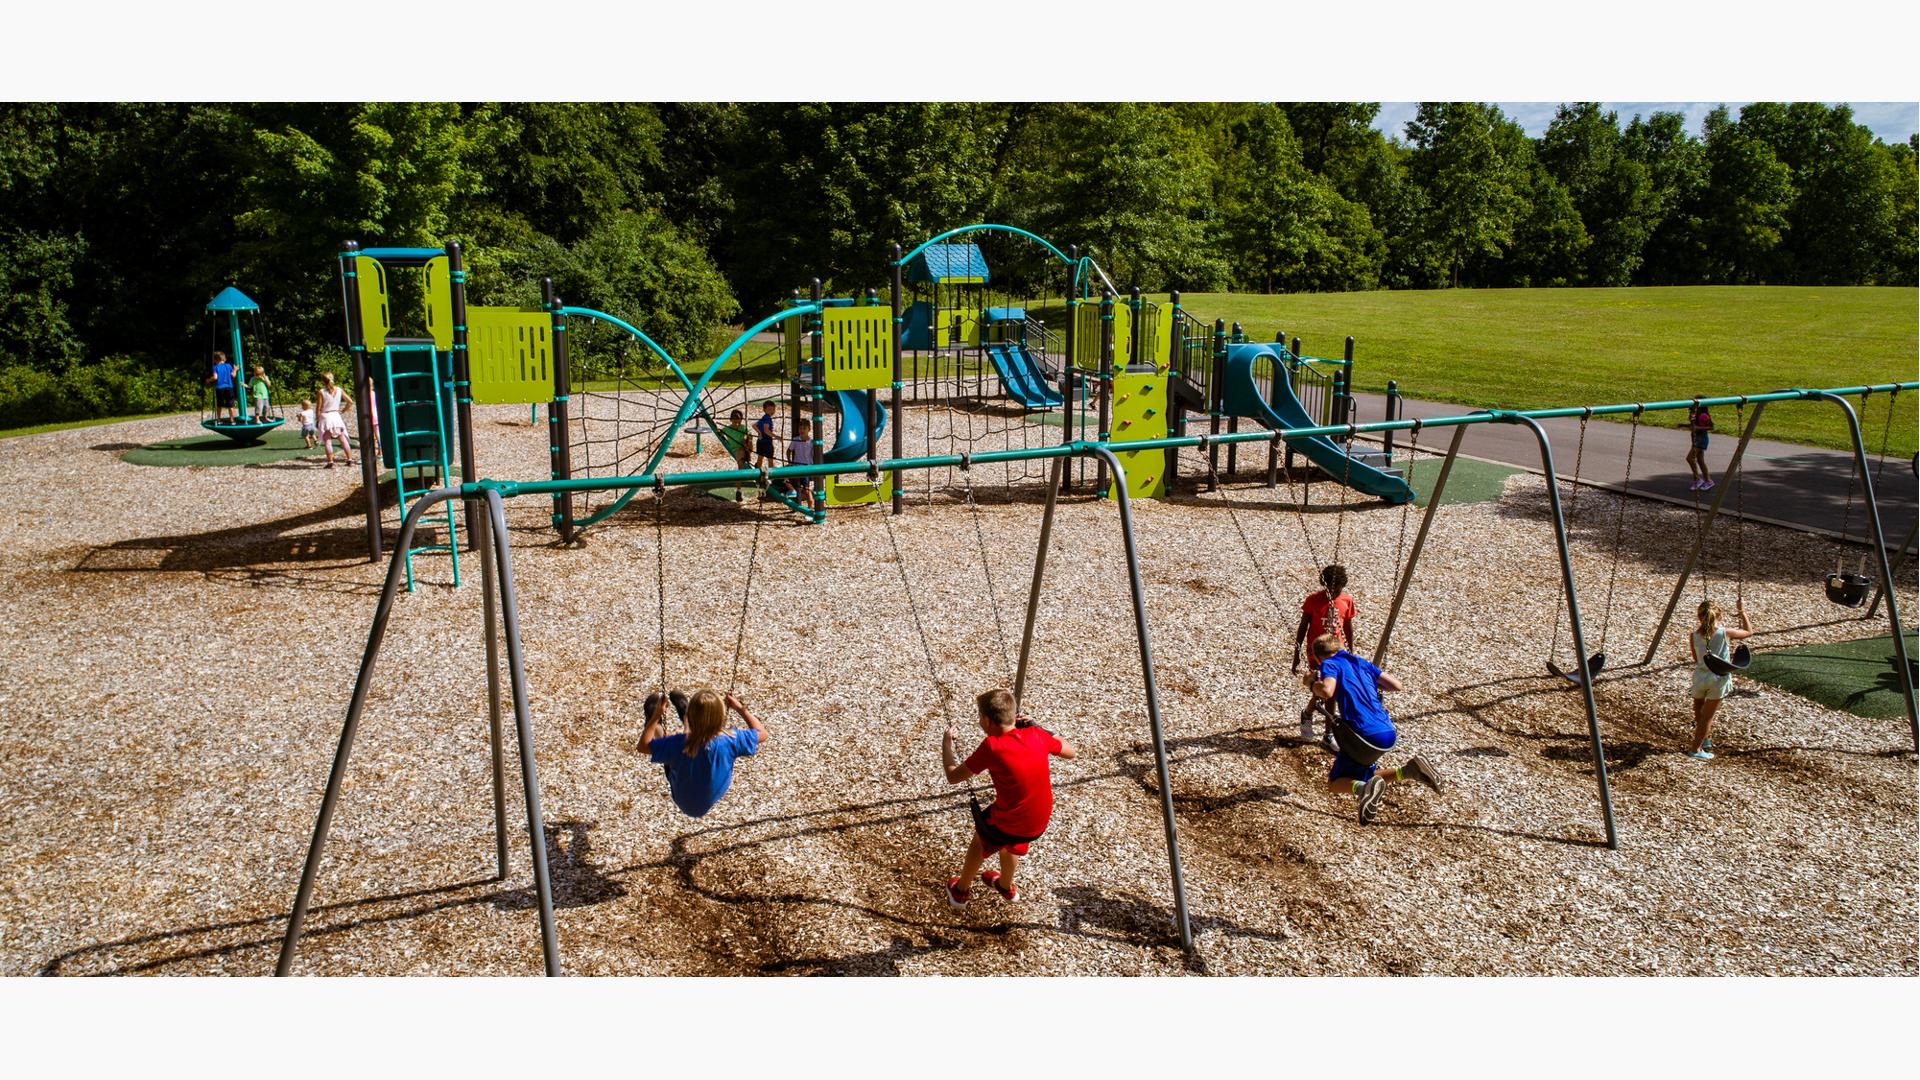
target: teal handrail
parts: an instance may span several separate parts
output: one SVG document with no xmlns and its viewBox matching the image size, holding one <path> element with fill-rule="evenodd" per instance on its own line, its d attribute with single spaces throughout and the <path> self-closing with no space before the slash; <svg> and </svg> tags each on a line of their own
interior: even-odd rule
<svg viewBox="0 0 1920 1080">
<path fill-rule="evenodd" d="M 979 231 L 1002 231 L 1022 236 L 1037 242 L 1065 263 L 1072 265 L 1074 261 L 1048 241 L 1038 235 L 1016 227 L 991 223 L 977 223 L 949 230 L 923 242 L 895 261 L 892 265 L 903 266 L 928 247 L 954 236 Z"/>
</svg>

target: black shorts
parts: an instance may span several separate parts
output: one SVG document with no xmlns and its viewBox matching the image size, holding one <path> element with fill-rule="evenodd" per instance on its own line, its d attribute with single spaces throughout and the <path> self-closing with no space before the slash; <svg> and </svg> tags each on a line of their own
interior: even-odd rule
<svg viewBox="0 0 1920 1080">
<path fill-rule="evenodd" d="M 215 402 L 217 408 L 235 407 L 237 403 L 236 390 L 230 386 L 225 388 L 215 388 Z"/>
<path fill-rule="evenodd" d="M 1040 835 L 1030 836 L 1014 836 L 994 826 L 986 820 L 986 811 L 975 798 L 971 803 L 971 811 L 976 831 L 982 843 L 984 853 L 990 855 L 1003 848 L 1011 849 L 1017 854 L 1026 855 L 1029 844 L 1039 839 Z"/>
</svg>

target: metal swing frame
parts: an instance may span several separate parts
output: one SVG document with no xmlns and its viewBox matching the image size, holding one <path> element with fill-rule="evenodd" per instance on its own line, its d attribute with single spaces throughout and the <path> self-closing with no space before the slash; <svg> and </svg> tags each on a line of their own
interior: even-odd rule
<svg viewBox="0 0 1920 1080">
<path fill-rule="evenodd" d="M 492 555 L 481 559 L 498 881 L 509 874 L 499 644 L 505 639 L 507 681 L 513 712 L 535 881 L 545 972 L 561 973 L 517 599 L 503 499 L 516 496 L 752 480 L 766 476 L 801 478 L 869 470 L 899 471 L 959 465 L 959 456 L 944 456 L 782 467 L 765 473 L 749 469 L 607 478 L 523 482 L 482 480 L 429 492 L 414 503 L 402 521 L 398 547 L 405 550 L 423 513 L 453 498 L 485 502 L 486 513 L 470 536 Z M 346 771 L 404 569 L 402 559 L 389 562 L 277 962 L 276 975 L 290 975 Z M 1550 441 L 1536 419 L 1578 416 L 1589 409 L 1571 408 L 1528 411 L 1498 410 L 1450 417 L 1213 435 L 1211 445 L 1379 431 L 1452 426 L 1456 429 L 1374 655 L 1374 663 L 1384 665 L 1394 629 L 1467 426 L 1485 423 L 1525 424 L 1537 438 L 1546 475 L 1554 475 Z M 1121 484 L 1117 500 L 1167 844 L 1177 932 L 1184 947 L 1193 947 L 1159 699 L 1130 498 Z M 1016 698 L 1022 695 L 1057 497 L 1068 457 L 1093 456 L 1116 473 L 1121 465 L 1107 444 L 1081 441 L 1057 446 L 973 455 L 973 463 L 1054 458 L 1054 474 L 1048 488 L 1015 682 Z M 1827 390 L 1792 390 L 1748 397 L 1591 407 L 1592 414 L 1787 400 L 1829 400 L 1840 406 L 1848 418 L 1884 582 L 1892 579 L 1857 416 L 1843 398 L 1894 389 L 1920 390 L 1920 382 Z M 1557 484 L 1548 487 L 1565 597 L 1577 652 L 1585 656 L 1584 634 Z M 1591 678 L 1581 683 L 1609 849 L 1618 846 Z M 1894 591 L 1885 597 L 1915 744 L 1920 747 L 1920 729 Z M 1125 444 L 1129 451 L 1200 446 L 1198 437 L 1180 436 Z M 1759 417 L 1756 408 L 1729 468 L 1735 468 Z M 1687 565 L 1690 574 L 1711 524 L 1710 513 Z M 1725 486 L 1711 511 L 1717 513 Z"/>
</svg>

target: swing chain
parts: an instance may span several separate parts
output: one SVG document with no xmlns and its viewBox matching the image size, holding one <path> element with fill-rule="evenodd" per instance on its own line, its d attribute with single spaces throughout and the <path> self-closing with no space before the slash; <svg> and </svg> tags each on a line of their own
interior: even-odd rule
<svg viewBox="0 0 1920 1080">
<path fill-rule="evenodd" d="M 1636 402 L 1631 425 L 1622 489 L 1617 498 L 1615 529 L 1612 545 L 1599 651 L 1604 653 L 1608 642 L 1619 560 L 1620 548 L 1624 533 L 1624 523 L 1632 476 L 1634 454 L 1637 442 L 1637 436 L 1645 406 Z"/>
<path fill-rule="evenodd" d="M 1289 612 L 1274 592 L 1271 577 L 1265 571 L 1232 502 L 1228 497 L 1224 487 L 1219 484 L 1217 474 L 1210 455 L 1205 454 L 1206 436 L 1202 435 L 1200 447 L 1203 459 L 1207 463 L 1210 484 L 1220 493 L 1220 502 L 1227 508 L 1230 519 L 1248 555 L 1255 574 L 1274 609 L 1284 618 Z M 1301 521 L 1304 527 L 1304 514 Z"/>
<path fill-rule="evenodd" d="M 1402 504 L 1396 548 L 1394 579 L 1397 585 L 1403 563 L 1405 549 L 1408 520 L 1411 506 L 1417 501 L 1417 496 Z M 1410 443 L 1408 451 L 1407 482 L 1411 490 L 1413 481 L 1423 421 L 1414 417 L 1410 431 Z"/>
<path fill-rule="evenodd" d="M 664 499 L 667 491 L 663 478 L 656 474 L 654 495 L 655 511 L 657 622 L 658 633 L 659 689 L 662 694 L 668 694 L 665 596 L 664 521 Z"/>
<path fill-rule="evenodd" d="M 993 615 L 1003 669 L 1008 675 L 1011 683 L 1013 666 L 1009 653 L 1004 625 L 997 600 L 997 591 L 993 582 L 988 549 L 980 519 L 970 467 L 969 455 L 963 454 L 961 467 L 965 490 L 966 503 L 976 536 L 991 611 Z"/>
</svg>

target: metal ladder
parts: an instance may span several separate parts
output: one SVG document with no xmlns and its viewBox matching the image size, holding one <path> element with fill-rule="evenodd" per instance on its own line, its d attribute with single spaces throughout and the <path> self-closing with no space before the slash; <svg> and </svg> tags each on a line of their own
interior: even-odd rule
<svg viewBox="0 0 1920 1080">
<path fill-rule="evenodd" d="M 433 468 L 438 484 L 450 483 L 450 462 L 446 435 L 447 425 L 438 350 L 431 344 L 396 344 L 385 348 L 386 391 L 392 430 L 387 434 L 391 442 L 398 506 L 404 518 L 411 501 L 429 490 L 425 487 L 410 488 L 406 471 Z M 410 545 L 402 554 L 406 562 L 407 590 L 413 592 L 412 556 L 418 551 L 447 551 L 452 559 L 453 585 L 459 586 L 458 536 L 453 508 L 458 499 L 445 502 L 446 543 Z M 409 355 L 426 357 L 426 370 L 395 371 L 396 358 Z M 425 405 L 432 405 L 433 428 L 402 428 L 411 415 L 414 423 L 425 419 Z M 402 397 L 398 388 L 404 385 L 425 396 Z M 425 383 L 424 391 L 412 389 Z M 423 480 L 417 471 L 415 481 Z"/>
</svg>

